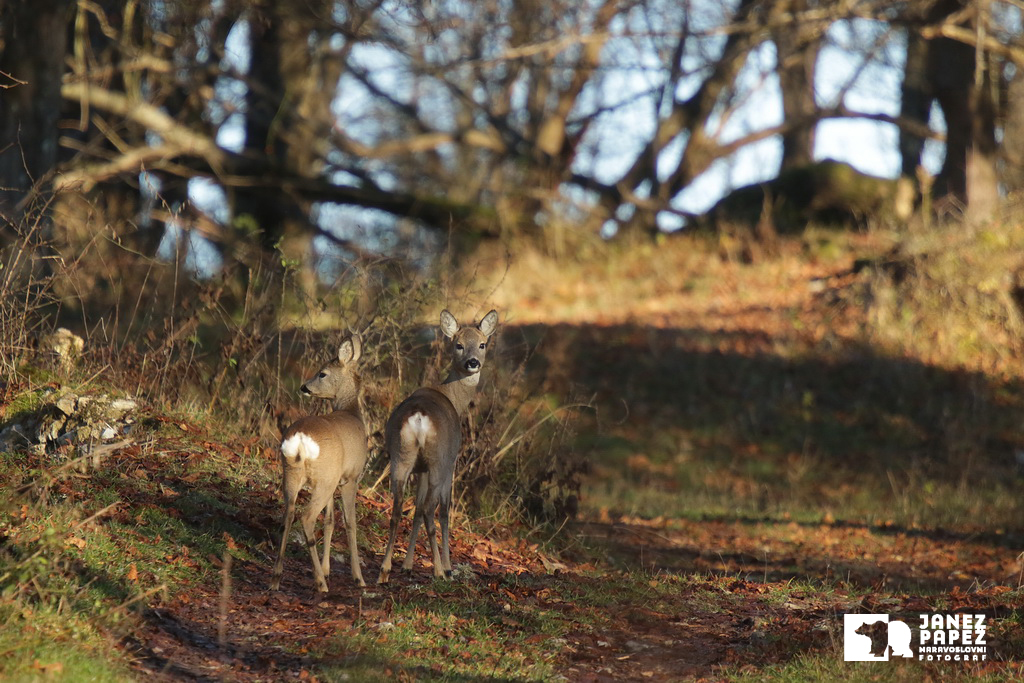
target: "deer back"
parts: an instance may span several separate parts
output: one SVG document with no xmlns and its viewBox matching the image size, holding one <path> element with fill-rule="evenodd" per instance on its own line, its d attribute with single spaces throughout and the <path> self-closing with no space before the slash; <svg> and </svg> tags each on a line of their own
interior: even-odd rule
<svg viewBox="0 0 1024 683">
<path fill-rule="evenodd" d="M 335 481 L 342 479 L 349 480 L 360 476 L 367 458 L 367 450 L 364 424 L 359 417 L 347 411 L 339 410 L 323 416 L 309 416 L 299 419 L 286 430 L 282 439 L 282 459 L 286 467 L 293 467 L 301 464 L 324 474 Z"/>
<path fill-rule="evenodd" d="M 357 477 L 361 473 L 367 457 L 367 450 L 364 424 L 358 413 L 358 401 L 360 378 L 355 368 L 361 354 L 361 339 L 357 334 L 340 344 L 337 358 L 323 365 L 318 372 L 301 386 L 301 393 L 312 397 L 333 400 L 336 410 L 324 416 L 307 416 L 293 423 L 283 434 L 281 449 L 282 464 L 288 469 L 303 465 L 308 472 L 317 472 L 317 478 L 336 482 L 343 477 L 347 480 Z"/>
<path fill-rule="evenodd" d="M 453 403 L 440 391 L 434 388 L 420 388 L 414 392 L 395 409 L 386 424 L 385 435 L 390 457 L 405 460 L 416 458 L 414 471 L 423 471 L 439 464 L 449 467 L 453 466 L 462 442 L 461 418 Z"/>
</svg>

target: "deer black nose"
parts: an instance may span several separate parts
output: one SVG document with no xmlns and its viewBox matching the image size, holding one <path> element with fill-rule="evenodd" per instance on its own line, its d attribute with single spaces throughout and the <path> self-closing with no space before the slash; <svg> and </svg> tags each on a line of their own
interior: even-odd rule
<svg viewBox="0 0 1024 683">
<path fill-rule="evenodd" d="M 475 358 L 471 358 L 466 361 L 465 365 L 466 369 L 470 370 L 474 370 L 479 369 L 480 365 L 480 361 Z"/>
<path fill-rule="evenodd" d="M 305 395 L 308 396 L 312 394 L 308 387 L 305 384 L 300 387 L 300 392 Z"/>
</svg>

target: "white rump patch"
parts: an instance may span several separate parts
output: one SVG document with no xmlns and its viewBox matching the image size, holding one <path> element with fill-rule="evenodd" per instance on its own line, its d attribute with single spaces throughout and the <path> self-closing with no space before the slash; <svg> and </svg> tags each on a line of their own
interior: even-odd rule
<svg viewBox="0 0 1024 683">
<path fill-rule="evenodd" d="M 281 450 L 284 456 L 289 459 L 308 460 L 314 460 L 318 458 L 320 451 L 319 444 L 310 436 L 301 432 L 296 432 L 291 436 L 284 440 L 281 445 Z"/>
<path fill-rule="evenodd" d="M 403 440 L 412 439 L 422 448 L 424 445 L 428 434 L 433 428 L 432 422 L 426 414 L 417 412 L 411 415 L 407 420 L 402 430 L 402 434 Z"/>
</svg>

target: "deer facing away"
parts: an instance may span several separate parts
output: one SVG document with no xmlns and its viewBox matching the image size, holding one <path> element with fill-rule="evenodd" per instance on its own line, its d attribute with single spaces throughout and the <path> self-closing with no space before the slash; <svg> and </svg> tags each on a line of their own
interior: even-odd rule
<svg viewBox="0 0 1024 683">
<path fill-rule="evenodd" d="M 461 422 L 476 391 L 486 354 L 488 340 L 497 327 L 498 315 L 493 309 L 475 326 L 461 326 L 449 311 L 443 310 L 440 317 L 440 328 L 451 344 L 452 364 L 446 380 L 438 386 L 417 389 L 392 412 L 385 426 L 385 449 L 389 456 L 393 502 L 389 539 L 378 580 L 382 584 L 388 582 L 407 481 L 412 474 L 418 475 L 415 509 L 409 543 L 403 564 L 405 571 L 412 568 L 416 538 L 421 523 L 425 524 L 432 556 L 435 577 L 451 576 L 449 541 L 449 521 L 455 465 L 462 441 Z M 440 554 L 435 533 L 434 513 L 440 508 L 441 547 Z"/>
<path fill-rule="evenodd" d="M 364 586 L 356 540 L 356 491 L 367 457 L 365 427 L 357 409 L 360 379 L 354 368 L 361 355 L 361 339 L 357 334 L 340 344 L 337 358 L 323 366 L 318 373 L 302 385 L 301 392 L 314 398 L 334 399 L 334 412 L 323 416 L 309 416 L 299 419 L 284 432 L 281 445 L 281 457 L 285 508 L 282 538 L 271 585 L 272 591 L 279 588 L 285 552 L 300 490 L 308 483 L 311 489 L 311 498 L 300 519 L 303 538 L 311 558 L 315 580 L 319 591 L 327 593 L 332 532 L 334 528 L 334 494 L 340 483 L 341 489 L 344 521 L 347 532 L 352 576 L 360 586 Z M 322 560 L 318 559 L 314 531 L 316 521 L 321 511 L 325 511 Z"/>
</svg>

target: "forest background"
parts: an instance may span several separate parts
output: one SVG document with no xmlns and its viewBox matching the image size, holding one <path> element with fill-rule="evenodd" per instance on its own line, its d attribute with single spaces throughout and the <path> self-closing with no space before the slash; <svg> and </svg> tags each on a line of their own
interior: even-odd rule
<svg viewBox="0 0 1024 683">
<path fill-rule="evenodd" d="M 1024 29 L 1019 2 L 824 0 L 473 2 L 0 1 L 0 485 L 10 493 L 0 505 L 1 673 L 15 679 L 150 676 L 258 680 L 394 675 L 417 679 L 935 678 L 1019 675 L 1023 653 L 1020 472 L 1024 464 L 1024 233 L 1018 196 L 1024 179 Z M 410 391 L 443 375 L 444 349 L 431 330 L 445 306 L 467 321 L 496 306 L 503 323 L 466 436 L 457 482 L 456 583 L 430 582 L 425 572 L 363 594 L 335 570 L 327 599 L 315 598 L 296 547 L 279 594 L 266 591 L 280 511 L 276 441 L 286 423 L 316 408 L 295 398 L 295 388 L 349 330 L 364 333 L 364 412 L 372 445 L 358 520 L 367 576 L 374 576 L 387 520 L 380 432 L 389 410 Z M 903 662 L 872 669 L 842 662 L 843 613 L 983 612 L 992 619 L 990 659 L 976 664 Z"/>
</svg>

